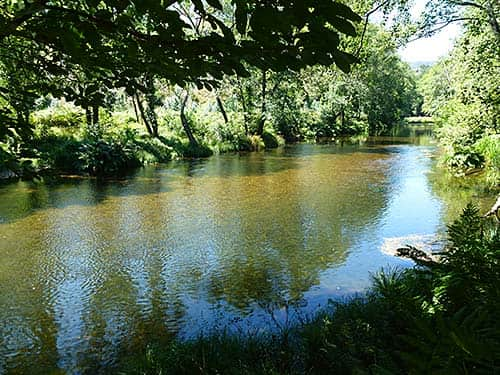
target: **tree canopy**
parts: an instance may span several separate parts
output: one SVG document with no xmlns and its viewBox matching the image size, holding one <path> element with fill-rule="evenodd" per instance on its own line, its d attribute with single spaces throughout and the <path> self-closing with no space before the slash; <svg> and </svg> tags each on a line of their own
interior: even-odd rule
<svg viewBox="0 0 500 375">
<path fill-rule="evenodd" d="M 10 0 L 0 10 L 0 41 L 4 45 L 14 40 L 29 43 L 31 48 L 39 51 L 39 55 L 46 63 L 46 68 L 53 73 L 66 73 L 71 64 L 76 64 L 83 68 L 98 71 L 105 77 L 115 77 L 114 86 L 129 87 L 138 73 L 146 72 L 163 77 L 176 84 L 183 85 L 187 82 L 195 82 L 200 86 L 211 87 L 214 78 L 221 78 L 221 73 L 246 75 L 246 70 L 242 62 L 268 69 L 281 70 L 290 68 L 296 70 L 308 65 L 319 64 L 328 65 L 335 63 L 344 70 L 348 70 L 355 57 L 339 50 L 340 34 L 355 35 L 355 29 L 352 23 L 361 19 L 350 8 L 339 2 L 314 0 L 306 1 L 247 1 L 235 0 L 230 3 L 232 25 L 224 21 L 223 4 L 218 0 L 201 1 L 85 0 L 64 1 L 48 0 L 16 1 Z M 212 29 L 210 33 L 201 36 L 195 32 L 201 20 L 210 24 Z M 191 23 L 180 11 L 180 6 L 188 7 L 196 16 L 197 22 Z"/>
</svg>

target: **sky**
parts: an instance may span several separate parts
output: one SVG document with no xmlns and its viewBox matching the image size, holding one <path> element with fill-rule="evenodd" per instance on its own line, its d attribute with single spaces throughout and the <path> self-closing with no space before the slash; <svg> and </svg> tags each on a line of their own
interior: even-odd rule
<svg viewBox="0 0 500 375">
<path fill-rule="evenodd" d="M 399 54 L 403 60 L 410 63 L 417 62 L 433 62 L 445 55 L 452 49 L 455 38 L 459 35 L 460 30 L 460 26 L 456 24 L 447 27 L 437 34 L 430 38 L 420 39 L 410 43 L 406 47 L 399 49 Z"/>
<path fill-rule="evenodd" d="M 410 63 L 421 62 L 432 62 L 436 61 L 441 57 L 446 55 L 452 48 L 455 40 L 458 36 L 460 32 L 460 25 L 456 24 L 452 24 L 445 28 L 435 35 L 433 37 L 417 40 L 400 49 L 399 54 L 403 60 Z M 426 0 L 416 0 L 412 12 L 412 16 L 417 19 L 425 7 Z"/>
</svg>

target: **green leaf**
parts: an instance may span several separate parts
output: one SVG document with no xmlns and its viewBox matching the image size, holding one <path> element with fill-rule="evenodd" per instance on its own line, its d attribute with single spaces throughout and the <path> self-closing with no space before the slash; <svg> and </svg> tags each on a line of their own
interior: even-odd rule
<svg viewBox="0 0 500 375">
<path fill-rule="evenodd" d="M 346 5 L 338 2 L 334 2 L 331 6 L 335 12 L 337 14 L 346 19 L 351 20 L 355 22 L 359 22 L 363 19 L 349 7 Z"/>
<path fill-rule="evenodd" d="M 331 21 L 330 22 L 334 28 L 343 33 L 350 36 L 356 36 L 357 34 L 356 30 L 352 24 L 344 19 L 342 18 L 336 17 Z"/>
<path fill-rule="evenodd" d="M 350 72 L 352 64 L 357 61 L 356 57 L 348 53 L 338 50 L 336 50 L 333 54 L 333 56 L 335 63 L 343 72 L 348 73 Z"/>
<path fill-rule="evenodd" d="M 207 0 L 207 3 L 211 6 L 221 11 L 224 9 L 219 1 L 220 0 Z"/>
</svg>

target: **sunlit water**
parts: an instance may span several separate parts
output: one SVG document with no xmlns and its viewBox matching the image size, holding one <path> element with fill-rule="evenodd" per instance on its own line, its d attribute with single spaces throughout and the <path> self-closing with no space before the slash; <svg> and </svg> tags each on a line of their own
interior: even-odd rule
<svg viewBox="0 0 500 375">
<path fill-rule="evenodd" d="M 371 274 L 384 266 L 411 266 L 409 262 L 386 254 L 380 250 L 387 238 L 432 235 L 443 230 L 446 205 L 433 191 L 429 178 L 434 148 L 390 138 L 356 145 L 299 145 L 272 152 L 217 156 L 207 160 L 173 163 L 167 166 L 143 169 L 130 179 L 103 182 L 87 179 L 67 179 L 54 183 L 17 183 L 0 186 L 0 373 L 9 372 L 43 373 L 55 370 L 68 373 L 78 373 L 115 364 L 122 345 L 144 345 L 145 337 L 171 333 L 185 339 L 216 328 L 228 327 L 232 330 L 266 330 L 311 314 L 330 299 L 339 299 L 367 289 Z"/>
</svg>

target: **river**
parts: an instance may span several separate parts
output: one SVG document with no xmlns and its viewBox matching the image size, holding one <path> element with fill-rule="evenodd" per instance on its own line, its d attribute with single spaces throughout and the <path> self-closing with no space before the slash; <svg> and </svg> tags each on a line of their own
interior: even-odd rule
<svg viewBox="0 0 500 375">
<path fill-rule="evenodd" d="M 296 145 L 268 152 L 216 156 L 206 160 L 184 161 L 142 169 L 129 178 L 104 181 L 80 178 L 63 178 L 55 181 L 0 184 L 0 372 L 43 373 L 54 371 L 77 373 L 113 365 L 119 357 L 122 345 L 144 345 L 147 338 L 157 335 L 175 335 L 183 339 L 225 327 L 231 330 L 272 330 L 274 325 L 293 321 L 299 316 L 308 316 L 332 299 L 341 299 L 366 290 L 372 273 L 383 267 L 409 267 L 411 262 L 391 256 L 384 249 L 388 244 L 434 237 L 444 231 L 447 221 L 470 199 L 489 204 L 470 189 L 450 186 L 435 169 L 435 148 L 426 136 L 403 138 L 372 138 L 358 142 L 333 145 Z"/>
</svg>

